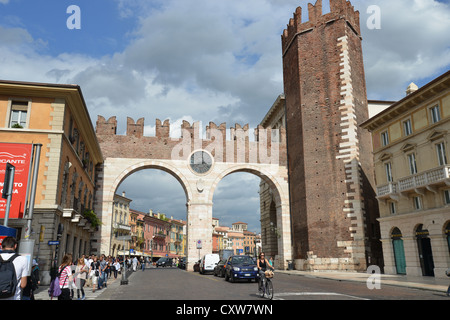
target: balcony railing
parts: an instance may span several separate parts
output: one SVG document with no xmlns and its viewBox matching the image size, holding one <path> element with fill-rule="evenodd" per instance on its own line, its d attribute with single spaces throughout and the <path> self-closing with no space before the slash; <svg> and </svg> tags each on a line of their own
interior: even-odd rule
<svg viewBox="0 0 450 320">
<path fill-rule="evenodd" d="M 439 185 L 446 184 L 450 186 L 450 165 L 445 165 L 439 167 L 416 174 L 405 177 L 398 180 L 398 182 L 391 182 L 387 184 L 383 185 L 377 187 L 377 195 L 378 199 L 393 198 L 400 193 L 406 193 L 414 191 L 416 192 L 420 189 L 425 188 L 432 191 L 434 186 Z"/>
</svg>

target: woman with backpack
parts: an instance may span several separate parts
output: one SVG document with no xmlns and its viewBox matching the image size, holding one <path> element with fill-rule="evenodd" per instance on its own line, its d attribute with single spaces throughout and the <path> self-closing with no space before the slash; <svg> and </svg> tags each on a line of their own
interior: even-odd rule
<svg viewBox="0 0 450 320">
<path fill-rule="evenodd" d="M 61 291 L 61 293 L 58 297 L 58 300 L 71 300 L 70 283 L 73 282 L 72 269 L 71 267 L 72 263 L 72 255 L 70 254 L 66 254 L 63 258 L 62 263 L 59 268 L 58 270 L 59 278 L 59 283 Z"/>
</svg>

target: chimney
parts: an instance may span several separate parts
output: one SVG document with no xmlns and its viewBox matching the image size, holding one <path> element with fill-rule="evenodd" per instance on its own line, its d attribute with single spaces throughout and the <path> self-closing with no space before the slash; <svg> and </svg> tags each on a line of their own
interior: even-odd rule
<svg viewBox="0 0 450 320">
<path fill-rule="evenodd" d="M 122 194 L 123 197 L 125 197 L 125 191 L 123 191 Z"/>
<path fill-rule="evenodd" d="M 408 95 L 418 90 L 418 86 L 412 82 L 407 88 L 406 93 L 406 95 Z"/>
</svg>

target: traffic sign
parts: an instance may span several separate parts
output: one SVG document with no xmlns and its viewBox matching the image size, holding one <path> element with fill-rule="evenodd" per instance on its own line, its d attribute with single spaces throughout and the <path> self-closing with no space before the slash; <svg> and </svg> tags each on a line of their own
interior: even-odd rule
<svg viewBox="0 0 450 320">
<path fill-rule="evenodd" d="M 59 245 L 60 243 L 60 241 L 56 240 L 52 241 L 48 241 L 48 245 Z"/>
</svg>

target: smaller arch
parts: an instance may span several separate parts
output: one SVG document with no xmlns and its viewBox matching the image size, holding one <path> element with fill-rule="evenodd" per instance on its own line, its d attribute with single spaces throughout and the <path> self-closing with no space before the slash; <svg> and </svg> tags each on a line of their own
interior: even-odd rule
<svg viewBox="0 0 450 320">
<path fill-rule="evenodd" d="M 182 187 L 185 192 L 186 198 L 187 203 L 193 196 L 192 191 L 189 183 L 186 177 L 175 167 L 165 162 L 152 160 L 146 161 L 139 161 L 139 162 L 130 164 L 123 168 L 122 172 L 117 175 L 114 181 L 111 185 L 109 192 L 104 200 L 108 201 L 112 201 L 114 196 L 115 191 L 122 181 L 132 174 L 145 169 L 156 169 L 161 170 L 170 174 L 180 183 Z"/>
<path fill-rule="evenodd" d="M 238 172 L 246 172 L 250 173 L 259 177 L 269 184 L 269 185 L 274 192 L 274 199 L 277 206 L 282 203 L 282 189 L 280 185 L 276 179 L 268 172 L 259 167 L 253 165 L 245 164 L 230 167 L 222 171 L 215 179 L 211 186 L 209 191 L 208 200 L 212 203 L 214 192 L 217 186 L 222 179 L 227 176 L 233 173 Z"/>
<path fill-rule="evenodd" d="M 404 237 L 403 236 L 401 230 L 397 227 L 392 227 L 392 228 L 389 234 L 390 234 L 391 239 L 398 238 Z"/>
</svg>

